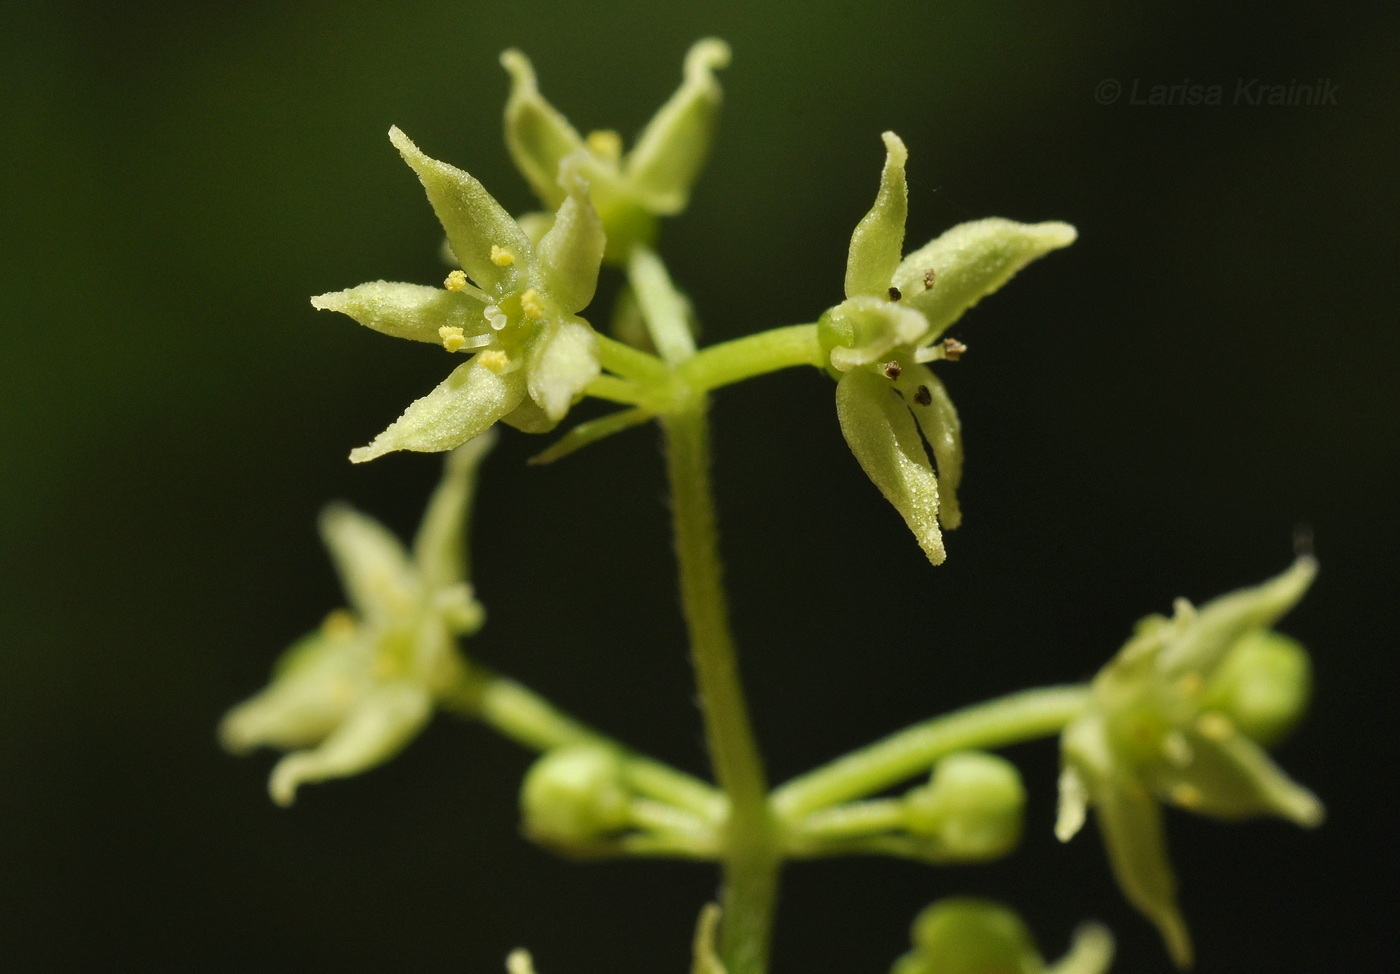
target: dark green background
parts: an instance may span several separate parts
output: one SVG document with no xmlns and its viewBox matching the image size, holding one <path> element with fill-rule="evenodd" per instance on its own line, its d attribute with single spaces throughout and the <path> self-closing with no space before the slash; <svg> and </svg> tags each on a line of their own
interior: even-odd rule
<svg viewBox="0 0 1400 974">
<path fill-rule="evenodd" d="M 237 762 L 218 752 L 212 731 L 223 709 L 260 686 L 275 654 L 341 598 L 312 526 L 321 503 L 343 496 L 407 532 L 436 475 L 434 458 L 397 455 L 354 469 L 344 459 L 446 372 L 444 356 L 311 310 L 306 296 L 377 278 L 437 282 L 439 228 L 384 132 L 397 123 L 432 154 L 471 169 L 513 211 L 532 203 L 500 144 L 501 48 L 518 44 L 534 58 L 545 90 L 579 125 L 635 132 L 675 84 L 687 44 L 712 33 L 733 43 L 721 140 L 687 214 L 667 225 L 662 247 L 714 340 L 812 318 L 839 298 L 846 238 L 876 189 L 882 129 L 897 129 L 910 147 L 911 245 L 961 220 L 990 215 L 1075 222 L 1081 242 L 1033 268 L 957 327 L 972 353 L 942 371 L 966 422 L 965 524 L 934 571 L 843 449 L 826 377 L 804 369 L 722 393 L 715 414 L 725 552 L 758 727 L 776 780 L 920 717 L 1027 685 L 1087 678 L 1143 614 L 1261 580 L 1290 562 L 1295 525 L 1311 525 L 1323 574 L 1286 627 L 1314 650 L 1316 707 L 1280 760 L 1327 801 L 1332 819 L 1313 835 L 1274 821 L 1234 827 L 1172 814 L 1171 837 L 1204 972 L 1370 970 L 1393 942 L 1397 511 L 1396 14 L 1393 4 L 698 2 L 681 9 L 642 3 L 138 3 L 10 1 L 0 7 L 0 264 L 5 458 L 0 466 L 0 965 L 9 970 L 496 970 L 508 948 L 531 945 L 543 972 L 684 970 L 690 924 L 715 882 L 710 868 L 660 863 L 560 864 L 517 837 L 513 794 L 528 756 L 478 728 L 443 719 L 387 768 L 308 791 L 290 812 L 265 798 L 266 754 Z M 489 464 L 473 549 L 491 621 L 470 649 L 607 729 L 697 773 L 705 767 L 676 606 L 655 433 L 644 429 L 542 470 L 521 464 L 543 441 L 511 433 Z M 1167 971 L 1156 936 L 1112 888 L 1093 827 L 1066 848 L 1051 837 L 1055 756 L 1050 743 L 1015 748 L 1033 794 L 1024 849 L 995 867 L 940 870 L 876 860 L 792 867 L 777 936 L 778 970 L 880 971 L 903 949 L 914 912 L 948 891 L 999 895 L 1021 907 L 1052 956 L 1081 917 L 1105 918 L 1121 938 L 1124 971 Z M 1095 103 L 1100 81 L 1223 84 L 1327 78 L 1339 85 L 1336 106 L 1150 107 Z"/>
</svg>

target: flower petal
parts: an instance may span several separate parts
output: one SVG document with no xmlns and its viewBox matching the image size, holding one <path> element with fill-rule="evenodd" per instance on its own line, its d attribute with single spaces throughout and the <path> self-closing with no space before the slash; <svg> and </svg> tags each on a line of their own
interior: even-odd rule
<svg viewBox="0 0 1400 974">
<path fill-rule="evenodd" d="M 329 625 L 302 638 L 284 653 L 271 682 L 263 690 L 231 709 L 221 721 L 218 734 L 222 744 L 231 753 L 240 754 L 265 746 L 286 750 L 314 745 L 334 731 L 367 688 L 367 653 L 363 652 L 352 629 L 342 632 Z M 296 664 L 283 670 L 284 662 L 290 660 Z"/>
<path fill-rule="evenodd" d="M 366 327 L 391 336 L 440 345 L 443 341 L 440 328 L 456 326 L 468 334 L 482 331 L 483 294 L 475 288 L 459 293 L 413 284 L 376 281 L 345 290 L 323 294 L 310 298 L 314 308 L 344 313 Z"/>
<path fill-rule="evenodd" d="M 688 202 L 689 192 L 707 156 L 716 125 L 722 92 L 713 72 L 728 65 L 731 49 L 722 41 L 710 37 L 694 44 L 686 55 L 683 82 L 673 96 L 661 107 L 642 133 L 626 160 L 626 174 L 634 195 L 653 213 L 669 215 L 682 211 Z"/>
<path fill-rule="evenodd" d="M 485 189 L 480 182 L 466 172 L 427 156 L 396 126 L 390 130 L 390 139 L 423 184 L 430 202 L 464 271 L 478 286 L 497 297 L 515 280 L 520 266 L 529 261 L 532 250 L 528 237 L 516 222 Z M 511 262 L 502 263 L 499 255 L 504 252 L 511 256 Z"/>
<path fill-rule="evenodd" d="M 1299 601 L 1316 576 L 1317 564 L 1312 557 L 1299 557 L 1288 570 L 1260 585 L 1236 591 L 1219 597 L 1200 607 L 1183 633 L 1162 651 L 1158 664 L 1164 674 L 1173 674 L 1193 669 L 1207 677 L 1237 642 L 1250 632 L 1270 627 Z"/>
<path fill-rule="evenodd" d="M 398 682 L 379 686 L 363 698 L 341 725 L 317 748 L 289 754 L 276 765 L 270 778 L 269 789 L 274 801 L 283 806 L 292 805 L 297 790 L 302 784 L 355 775 L 385 762 L 399 752 L 427 723 L 433 712 L 431 696 L 424 687 L 412 683 Z"/>
<path fill-rule="evenodd" d="M 894 274 L 893 284 L 902 292 L 903 302 L 925 313 L 931 329 L 923 341 L 930 342 L 982 298 L 994 292 L 1031 261 L 1075 241 L 1077 231 L 1067 223 L 1051 222 L 1030 225 L 999 218 L 991 218 L 957 225 L 923 247 L 905 257 Z"/>
<path fill-rule="evenodd" d="M 372 625 L 408 611 L 421 595 L 420 583 L 400 541 L 378 521 L 344 504 L 330 504 L 322 511 L 319 524 L 322 539 L 330 553 L 351 605 Z"/>
<path fill-rule="evenodd" d="M 469 576 L 465 534 L 472 507 L 479 466 L 496 441 L 495 430 L 487 430 L 451 452 L 445 457 L 443 474 L 428 504 L 413 543 L 413 558 L 425 587 L 430 590 L 442 589 L 466 581 Z"/>
<path fill-rule="evenodd" d="M 901 258 L 906 224 L 908 191 L 905 175 L 906 147 L 895 133 L 888 131 L 882 135 L 886 149 L 886 158 L 876 199 L 870 211 L 861 220 L 851 236 L 845 278 L 846 296 L 867 295 L 887 296 Z"/>
<path fill-rule="evenodd" d="M 847 442 L 867 475 L 904 519 L 932 564 L 941 564 L 946 557 L 938 521 L 939 494 L 938 483 L 926 454 L 913 417 L 889 381 L 867 370 L 857 369 L 843 376 L 837 383 L 837 407 L 840 424 Z"/>
<path fill-rule="evenodd" d="M 1189 967 L 1192 953 L 1189 934 L 1176 904 L 1175 879 L 1167 854 L 1158 799 L 1125 768 L 1119 766 L 1109 743 L 1102 716 L 1090 713 L 1067 727 L 1062 738 L 1062 752 L 1065 769 L 1074 771 L 1071 782 L 1062 775 L 1061 818 L 1056 831 L 1063 842 L 1077 829 L 1072 807 L 1066 816 L 1066 799 L 1073 804 L 1077 799 L 1065 792 L 1066 783 L 1086 789 L 1096 814 L 1117 882 L 1129 901 L 1158 928 L 1177 967 Z"/>
<path fill-rule="evenodd" d="M 397 420 L 381 433 L 367 446 L 353 450 L 349 456 L 353 463 L 365 462 L 394 451 L 442 452 L 459 446 L 484 432 L 516 406 L 524 395 L 526 383 L 520 369 L 499 375 L 474 359 L 457 368 L 429 394 L 413 402 Z"/>
<path fill-rule="evenodd" d="M 1323 805 L 1313 793 L 1290 778 L 1261 747 L 1234 729 L 1220 712 L 1212 712 L 1202 716 L 1197 725 L 1212 730 L 1210 734 L 1193 734 L 1190 739 L 1193 761 L 1184 768 L 1162 767 L 1153 777 L 1152 786 L 1163 798 L 1192 812 L 1227 819 L 1239 819 L 1268 814 L 1284 818 L 1304 828 L 1318 827 L 1324 816 Z"/>
<path fill-rule="evenodd" d="M 505 111 L 505 130 L 507 146 L 514 161 L 539 198 L 551 209 L 557 209 L 566 197 L 566 191 L 557 181 L 560 161 L 585 146 L 578 133 L 562 114 L 540 94 L 532 64 L 522 51 L 511 49 L 502 53 L 500 62 L 511 76 L 512 87 Z"/>
<path fill-rule="evenodd" d="M 553 326 L 552 333 L 543 335 L 531 351 L 528 369 L 528 389 L 530 395 L 554 424 L 560 421 L 588 384 L 600 374 L 597 339 L 591 328 L 579 319 L 566 319 Z"/>
<path fill-rule="evenodd" d="M 959 526 L 962 516 L 956 493 L 962 477 L 963 451 L 960 420 L 944 386 L 929 368 L 923 365 L 914 364 L 904 367 L 896 384 L 916 421 L 925 440 L 931 449 L 936 464 L 940 495 L 939 521 L 944 529 L 953 529 Z"/>
<path fill-rule="evenodd" d="M 552 226 L 541 238 L 537 250 L 543 287 L 567 314 L 575 314 L 587 306 L 594 295 L 606 241 L 602 223 L 588 198 L 586 185 L 576 166 L 567 161 L 561 166 L 561 180 L 568 188 L 568 196 L 559 207 Z"/>
</svg>

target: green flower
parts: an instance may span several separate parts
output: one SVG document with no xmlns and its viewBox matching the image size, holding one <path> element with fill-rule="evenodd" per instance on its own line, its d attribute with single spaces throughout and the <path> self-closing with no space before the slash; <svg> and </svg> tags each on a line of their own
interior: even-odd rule
<svg viewBox="0 0 1400 974">
<path fill-rule="evenodd" d="M 362 325 L 390 335 L 440 345 L 448 351 L 472 356 L 429 394 L 415 402 L 368 446 L 351 451 L 352 462 L 364 462 L 395 450 L 447 451 L 481 434 L 499 420 L 531 433 L 552 430 L 600 371 L 596 334 L 578 314 L 593 297 L 605 239 L 576 160 L 562 160 L 559 178 L 567 188 L 550 229 L 536 244 L 472 175 L 424 155 L 397 127 L 389 136 L 422 183 L 462 270 L 450 273 L 443 288 L 379 281 L 312 298 L 314 308 L 344 312 Z"/>
<path fill-rule="evenodd" d="M 468 583 L 462 536 L 480 461 L 492 444 L 486 435 L 451 453 L 410 552 L 380 523 L 344 505 L 331 505 L 321 515 L 320 530 L 344 585 L 350 608 L 333 611 L 319 630 L 298 641 L 278 660 L 270 686 L 228 712 L 218 731 L 225 748 L 237 754 L 265 745 L 290 752 L 274 767 L 268 788 L 277 804 L 290 805 L 300 784 L 361 773 L 392 758 L 428 723 L 437 697 L 459 682 L 467 664 L 456 647 L 456 636 L 476 633 L 485 616 Z"/>
<path fill-rule="evenodd" d="M 962 517 L 955 498 L 962 465 L 961 423 L 946 391 L 926 363 L 957 356 L 965 349 L 958 342 L 938 340 L 962 314 L 1036 258 L 1073 242 L 1077 232 L 1068 224 L 1053 222 L 1029 225 L 993 217 L 960 225 L 902 258 L 907 208 L 906 147 L 893 132 L 885 132 L 886 160 L 876 201 L 852 234 L 845 278 L 846 301 L 823 314 L 818 332 L 836 378 L 838 415 L 845 438 L 867 475 L 902 515 L 933 565 L 946 559 L 941 529 L 956 527 Z M 938 467 L 936 476 L 925 449 L 925 442 Z"/>
<path fill-rule="evenodd" d="M 615 131 L 595 131 L 585 138 L 540 93 L 530 60 L 518 50 L 506 50 L 500 59 L 514 82 L 505 113 L 506 142 L 519 169 L 548 210 L 557 208 L 569 191 L 559 177 L 562 160 L 578 157 L 579 172 L 588 179 L 592 200 L 607 232 L 607 262 L 622 266 L 634 245 L 650 246 L 656 238 L 658 217 L 678 214 L 687 205 L 691 188 L 706 158 L 715 128 L 722 94 L 713 72 L 729 64 L 729 47 L 717 38 L 698 41 L 686 55 L 683 84 L 650 121 L 630 151 L 623 155 L 621 138 Z M 548 217 L 540 213 L 523 220 L 528 225 L 547 225 Z"/>
<path fill-rule="evenodd" d="M 1315 575 L 1316 563 L 1301 557 L 1289 570 L 1262 585 L 1223 596 L 1197 609 L 1179 599 L 1173 618 L 1150 616 L 1140 622 L 1134 636 L 1094 680 L 1091 706 L 1063 731 L 1058 836 L 1066 841 L 1082 827 L 1087 806 L 1094 806 L 1116 876 L 1127 898 L 1158 927 L 1176 964 L 1185 967 L 1191 962 L 1190 938 L 1176 903 L 1174 878 L 1166 852 L 1159 801 L 1227 820 L 1272 813 L 1308 828 L 1321 823 L 1324 808 L 1312 793 L 1293 781 L 1271 761 L 1260 745 L 1276 738 L 1301 715 L 1307 700 L 1308 670 L 1306 653 L 1297 643 L 1270 631 L 1270 627 L 1300 599 Z"/>
<path fill-rule="evenodd" d="M 1036 947 L 1029 930 L 1013 910 L 995 901 L 969 897 L 949 897 L 931 904 L 916 917 L 911 930 L 912 950 L 897 961 L 890 974 L 1102 974 L 1108 970 L 1113 956 L 1113 940 L 1107 929 L 1097 924 L 1085 924 L 1076 931 L 1069 953 L 1054 964 L 1047 964 Z"/>
</svg>

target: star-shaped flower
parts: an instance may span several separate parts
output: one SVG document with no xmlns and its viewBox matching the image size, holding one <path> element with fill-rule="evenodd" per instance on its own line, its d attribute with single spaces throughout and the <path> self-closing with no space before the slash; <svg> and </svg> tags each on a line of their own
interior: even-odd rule
<svg viewBox="0 0 1400 974">
<path fill-rule="evenodd" d="M 350 608 L 333 611 L 319 630 L 298 641 L 279 659 L 269 686 L 225 715 L 219 734 L 227 750 L 240 754 L 265 745 L 290 752 L 275 767 L 268 786 L 275 802 L 290 806 L 300 784 L 359 774 L 390 759 L 430 720 L 436 698 L 457 683 L 466 665 L 454 637 L 476 632 L 485 618 L 468 582 L 462 535 L 480 461 L 490 447 L 492 436 L 475 439 L 447 457 L 443 478 L 430 501 L 410 552 L 378 522 L 344 505 L 331 505 L 321 515 L 320 530 L 343 582 Z"/>
<path fill-rule="evenodd" d="M 1118 882 L 1129 900 L 1158 927 L 1176 964 L 1185 968 L 1191 961 L 1190 938 L 1176 903 L 1174 878 L 1166 852 L 1159 801 L 1226 820 L 1271 813 L 1309 828 L 1320 823 L 1324 812 L 1318 799 L 1279 769 L 1260 746 L 1275 739 L 1300 716 L 1305 706 L 1309 681 L 1306 651 L 1269 628 L 1302 597 L 1316 573 L 1315 561 L 1301 557 L 1289 570 L 1262 585 L 1223 596 L 1197 609 L 1179 599 L 1173 619 L 1153 615 L 1140 622 L 1136 634 L 1094 680 L 1091 706 L 1064 731 L 1058 836 L 1067 841 L 1083 825 L 1086 807 L 1094 806 Z"/>
<path fill-rule="evenodd" d="M 623 155 L 621 137 L 613 130 L 596 131 L 584 138 L 555 107 L 541 96 L 530 60 L 514 48 L 503 53 L 501 61 L 513 79 L 505 114 L 506 141 L 515 163 L 545 206 L 551 210 L 559 206 L 569 189 L 558 179 L 562 160 L 578 157 L 580 173 L 589 181 L 592 200 L 607 232 L 607 259 L 610 264 L 624 264 L 633 245 L 651 246 L 657 233 L 657 217 L 679 214 L 688 202 L 690 190 L 704 162 L 714 133 L 722 93 L 713 72 L 729 64 L 730 52 L 726 43 L 713 38 L 699 41 L 686 54 L 683 83 L 647 125 L 630 151 Z"/>
<path fill-rule="evenodd" d="M 926 363 L 962 354 L 963 345 L 938 339 L 962 314 L 1036 258 L 1073 242 L 1077 232 L 1068 224 L 1053 222 L 1027 225 L 996 217 L 962 224 L 902 258 L 907 210 L 906 147 L 895 133 L 883 134 L 887 154 L 876 202 L 852 234 L 845 278 L 846 301 L 828 310 L 820 319 L 820 337 L 838 381 L 837 410 L 844 436 L 868 476 L 901 514 L 934 565 L 946 559 L 941 527 L 955 528 L 962 518 L 955 498 L 962 467 L 961 424 L 946 391 Z M 926 454 L 925 442 L 938 466 L 937 476 Z"/>
<path fill-rule="evenodd" d="M 462 269 L 449 274 L 443 288 L 379 281 L 312 298 L 315 308 L 343 312 L 365 326 L 390 335 L 440 345 L 449 352 L 472 355 L 428 395 L 416 401 L 369 445 L 351 452 L 351 461 L 363 462 L 396 450 L 447 451 L 481 434 L 499 420 L 531 433 L 552 430 L 600 370 L 595 332 L 577 314 L 591 301 L 606 240 L 574 160 L 561 161 L 560 183 L 567 189 L 549 230 L 536 244 L 473 176 L 425 155 L 396 127 L 390 139 L 418 175 Z"/>
</svg>

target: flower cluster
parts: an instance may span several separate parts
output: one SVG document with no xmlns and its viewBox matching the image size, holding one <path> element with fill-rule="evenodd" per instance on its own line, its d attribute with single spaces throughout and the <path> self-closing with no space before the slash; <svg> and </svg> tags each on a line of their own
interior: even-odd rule
<svg viewBox="0 0 1400 974">
<path fill-rule="evenodd" d="M 957 527 L 961 517 L 955 496 L 962 465 L 961 423 L 945 389 L 926 363 L 959 356 L 965 347 L 953 340 L 938 341 L 961 315 L 1033 260 L 1073 242 L 1077 232 L 1068 224 L 1053 222 L 1027 225 L 995 217 L 958 225 L 907 256 L 902 256 L 907 212 L 906 147 L 896 134 L 885 132 L 886 159 L 875 203 L 851 237 L 845 279 L 846 300 L 821 316 L 819 336 L 837 383 L 837 410 L 844 436 L 867 475 L 901 514 L 933 565 L 945 560 L 941 529 Z M 925 442 L 938 466 L 937 475 L 929 459 Z"/>
<path fill-rule="evenodd" d="M 1301 597 L 1317 572 L 1312 558 L 1301 558 L 1287 571 L 1264 584 L 1225 595 L 1197 609 L 1180 599 L 1173 617 L 1151 616 L 1141 621 L 1134 636 L 1093 681 L 1091 706 L 1064 731 L 1058 836 L 1067 841 L 1082 827 L 1087 806 L 1094 806 L 1118 882 L 1129 899 L 1158 926 L 1174 960 L 1183 968 L 1191 962 L 1190 938 L 1176 903 L 1175 882 L 1166 853 L 1159 801 L 1227 820 L 1271 813 L 1309 828 L 1322 822 L 1323 809 L 1317 798 L 1278 768 L 1261 748 L 1286 731 L 1305 709 L 1310 679 L 1306 653 L 1298 643 L 1269 630 Z"/>
</svg>

